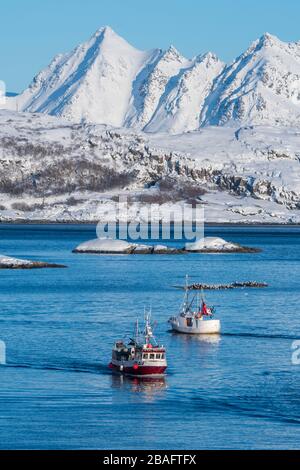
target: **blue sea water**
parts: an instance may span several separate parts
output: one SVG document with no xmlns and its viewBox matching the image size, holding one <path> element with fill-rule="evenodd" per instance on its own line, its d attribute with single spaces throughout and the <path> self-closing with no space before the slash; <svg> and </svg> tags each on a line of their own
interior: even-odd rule
<svg viewBox="0 0 300 470">
<path fill-rule="evenodd" d="M 7 349 L 7 364 L 0 367 L 0 449 L 245 449 L 300 448 L 300 365 L 292 365 L 292 343 L 300 337 L 299 322 L 300 229 L 271 227 L 209 227 L 205 233 L 263 249 L 259 254 L 208 255 L 132 256 L 105 256 L 72 254 L 71 250 L 79 243 L 95 237 L 95 228 L 91 226 L 10 226 L 0 225 L 0 252 L 13 256 L 66 264 L 69 268 L 20 271 L 0 270 L 0 340 L 5 341 Z M 165 380 L 141 381 L 112 375 L 107 368 L 114 340 L 131 334 L 133 323 L 137 316 L 143 317 L 144 306 L 151 305 L 157 323 L 156 334 L 168 349 L 169 368 Z M 219 338 L 175 335 L 169 331 L 166 319 L 177 312 L 182 299 L 182 292 L 172 287 L 182 283 L 187 272 L 195 282 L 220 283 L 248 280 L 264 281 L 270 284 L 268 289 L 247 289 L 207 292 L 207 302 L 216 305 L 223 332 Z"/>
</svg>

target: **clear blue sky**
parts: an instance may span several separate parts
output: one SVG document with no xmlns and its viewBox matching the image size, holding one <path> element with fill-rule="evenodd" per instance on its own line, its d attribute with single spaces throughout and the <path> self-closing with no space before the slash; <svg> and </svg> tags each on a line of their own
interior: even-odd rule
<svg viewBox="0 0 300 470">
<path fill-rule="evenodd" d="M 230 61 L 247 48 L 252 41 L 267 31 L 286 41 L 300 40 L 300 0 L 217 0 L 213 1 L 191 0 L 30 0 L 10 0 L 5 2 L 1 0 L 0 11 L 0 78 L 6 82 L 8 91 L 22 91 L 37 72 L 48 64 L 56 53 L 67 51 L 90 37 L 96 29 L 104 25 L 109 25 L 119 34 L 136 47 L 143 49 L 158 47 L 165 48 L 172 44 L 188 57 L 210 50 L 217 53 L 220 58 L 226 61 Z"/>
</svg>

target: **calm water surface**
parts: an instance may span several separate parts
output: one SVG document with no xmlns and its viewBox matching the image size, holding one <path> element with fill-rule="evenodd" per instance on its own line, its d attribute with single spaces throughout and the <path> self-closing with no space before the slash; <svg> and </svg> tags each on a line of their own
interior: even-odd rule
<svg viewBox="0 0 300 470">
<path fill-rule="evenodd" d="M 71 254 L 71 250 L 81 242 L 95 237 L 95 228 L 86 226 L 0 226 L 0 252 L 15 256 L 67 264 L 67 270 L 0 271 L 0 339 L 7 343 L 7 366 L 0 366 L 0 448 L 13 449 L 75 449 L 128 449 L 300 448 L 300 367 L 291 364 L 291 343 L 300 337 L 299 319 L 300 278 L 300 228 L 246 228 L 210 227 L 205 234 L 220 236 L 244 244 L 263 248 L 261 254 L 150 256 L 104 256 Z M 165 380 L 144 382 L 111 375 L 107 369 L 113 341 L 132 331 L 132 324 L 138 315 L 142 318 L 144 306 L 151 304 L 158 324 L 156 334 L 168 349 L 169 370 Z M 267 281 L 271 286 L 267 289 L 208 292 L 207 301 L 216 305 L 224 333 L 220 338 L 205 338 L 174 335 L 168 331 L 167 319 L 179 309 L 183 293 L 171 287 L 182 283 L 186 272 L 196 281 L 214 283 L 250 280 Z"/>
</svg>

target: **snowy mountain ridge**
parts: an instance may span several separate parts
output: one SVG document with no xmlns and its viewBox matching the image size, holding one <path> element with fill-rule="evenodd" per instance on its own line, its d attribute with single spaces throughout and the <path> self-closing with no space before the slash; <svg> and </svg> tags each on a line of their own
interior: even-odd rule
<svg viewBox="0 0 300 470">
<path fill-rule="evenodd" d="M 100 28 L 88 41 L 68 53 L 56 56 L 47 68 L 40 72 L 20 96 L 7 98 L 7 107 L 12 110 L 43 113 L 64 118 L 74 122 L 85 121 L 119 127 L 128 127 L 149 132 L 166 132 L 174 134 L 192 131 L 211 125 L 259 125 L 300 126 L 300 42 L 286 43 L 267 33 L 251 44 L 248 49 L 229 65 L 225 65 L 212 53 L 203 54 L 191 59 L 186 59 L 172 46 L 166 51 L 155 49 L 146 52 L 135 49 L 109 27 Z"/>
</svg>

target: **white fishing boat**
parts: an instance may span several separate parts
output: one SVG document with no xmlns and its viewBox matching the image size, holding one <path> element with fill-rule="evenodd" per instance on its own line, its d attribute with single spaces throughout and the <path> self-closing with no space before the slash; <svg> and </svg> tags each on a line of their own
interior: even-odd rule
<svg viewBox="0 0 300 470">
<path fill-rule="evenodd" d="M 185 290 L 184 299 L 179 314 L 170 318 L 169 323 L 174 331 L 181 333 L 192 334 L 202 334 L 206 335 L 211 334 L 219 334 L 221 330 L 221 324 L 220 320 L 214 318 L 215 311 L 215 307 L 209 307 L 206 303 L 203 292 L 200 293 L 191 291 L 188 280 L 188 276 L 186 276 L 186 283 L 184 289 Z"/>
</svg>

